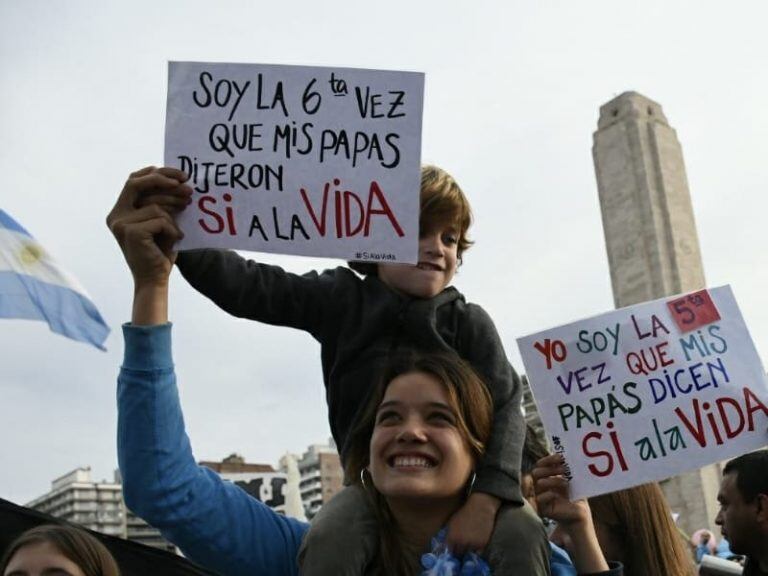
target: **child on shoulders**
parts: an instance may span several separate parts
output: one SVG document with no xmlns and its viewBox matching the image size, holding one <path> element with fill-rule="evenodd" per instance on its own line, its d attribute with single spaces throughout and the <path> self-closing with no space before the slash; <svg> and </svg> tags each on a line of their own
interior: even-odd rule
<svg viewBox="0 0 768 576">
<path fill-rule="evenodd" d="M 402 350 L 451 351 L 470 363 L 486 384 L 494 402 L 494 420 L 491 438 L 462 508 L 449 520 L 447 543 L 457 555 L 471 550 L 484 551 L 492 565 L 494 574 L 548 574 L 549 551 L 542 525 L 529 506 L 524 506 L 520 490 L 520 464 L 524 435 L 520 380 L 509 363 L 492 320 L 480 306 L 468 302 L 450 284 L 466 250 L 472 245 L 467 235 L 471 222 L 471 208 L 460 187 L 448 173 L 432 165 L 422 168 L 419 252 L 418 264 L 350 263 L 350 267 L 362 274 L 362 278 L 346 267 L 296 276 L 277 267 L 246 260 L 234 252 L 208 249 L 180 252 L 176 264 L 188 283 L 232 315 L 309 332 L 321 345 L 321 357 L 331 430 L 344 463 L 346 456 L 346 441 L 387 357 Z M 360 574 L 373 559 L 378 542 L 373 515 L 359 486 L 347 488 L 321 509 L 305 541 L 302 570 L 307 575 Z M 361 479 L 347 478 L 347 484 L 361 484 Z"/>
</svg>

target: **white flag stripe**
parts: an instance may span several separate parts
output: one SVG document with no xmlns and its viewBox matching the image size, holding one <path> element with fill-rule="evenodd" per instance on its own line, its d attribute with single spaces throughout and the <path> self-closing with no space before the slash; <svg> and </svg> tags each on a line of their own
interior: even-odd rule
<svg viewBox="0 0 768 576">
<path fill-rule="evenodd" d="M 0 271 L 11 271 L 21 275 L 31 276 L 43 282 L 71 289 L 90 299 L 86 291 L 74 277 L 57 267 L 51 257 L 43 247 L 33 238 L 11 229 L 5 228 L 0 228 L 0 246 L 4 247 L 0 252 Z"/>
<path fill-rule="evenodd" d="M 59 268 L 53 259 L 28 231 L 0 208 L 0 318 L 38 320 L 46 322 L 51 331 L 105 350 L 104 343 L 111 331 L 84 289 L 74 277 Z"/>
</svg>

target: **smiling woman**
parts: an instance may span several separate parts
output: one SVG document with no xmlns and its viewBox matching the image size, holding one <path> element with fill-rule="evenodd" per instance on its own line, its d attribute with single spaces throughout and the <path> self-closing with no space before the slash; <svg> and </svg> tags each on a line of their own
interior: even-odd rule
<svg viewBox="0 0 768 576">
<path fill-rule="evenodd" d="M 170 324 L 143 326 L 125 325 L 126 352 L 118 387 L 118 449 L 126 502 L 135 512 L 160 529 L 192 559 L 225 574 L 298 574 L 298 548 L 308 526 L 277 514 L 236 487 L 195 464 L 184 428 L 170 357 Z M 429 543 L 466 498 L 475 464 L 490 433 L 492 410 L 488 392 L 474 373 L 456 357 L 432 355 L 398 360 L 384 377 L 353 436 L 353 454 L 346 472 L 358 478 L 358 489 L 366 490 L 377 519 L 380 545 L 364 574 L 418 574 L 420 555 L 430 550 Z"/>
<path fill-rule="evenodd" d="M 438 501 L 446 497 L 455 500 L 474 467 L 467 443 L 456 427 L 457 416 L 442 382 L 427 374 L 417 372 L 400 375 L 390 382 L 376 417 L 376 424 L 370 442 L 371 461 L 369 471 L 375 486 L 387 496 L 391 505 L 397 500 L 408 504 L 412 498 L 426 498 Z"/>
<path fill-rule="evenodd" d="M 350 439 L 350 450 L 346 470 L 347 477 L 356 479 L 366 491 L 380 523 L 378 559 L 384 573 L 413 573 L 415 559 L 463 501 L 471 488 L 474 468 L 490 435 L 492 418 L 492 403 L 487 389 L 471 368 L 454 355 L 441 354 L 423 355 L 408 354 L 395 359 L 390 363 Z M 364 483 L 367 476 L 371 483 Z"/>
<path fill-rule="evenodd" d="M 140 516 L 157 527 L 192 559 L 225 574 L 298 574 L 297 552 L 308 525 L 279 515 L 213 473 L 197 466 L 187 439 L 173 369 L 168 318 L 168 278 L 176 255 L 171 248 L 181 233 L 168 213 L 151 206 L 135 209 L 135 190 L 126 186 L 108 220 L 131 269 L 135 283 L 132 323 L 124 326 L 125 356 L 118 383 L 118 453 L 126 504 Z M 491 432 L 492 408 L 489 392 L 473 371 L 455 355 L 399 358 L 384 374 L 352 439 L 353 452 L 348 469 L 355 479 L 369 477 L 371 494 L 380 522 L 378 533 L 382 535 L 381 549 L 373 555 L 381 560 L 355 572 L 369 574 L 418 573 L 419 554 L 428 551 L 430 540 L 465 501 L 473 468 Z"/>
<path fill-rule="evenodd" d="M 130 509 L 157 528 L 192 560 L 229 576 L 260 574 L 295 576 L 299 571 L 298 553 L 309 525 L 280 515 L 208 469 L 197 465 L 185 430 L 171 353 L 171 326 L 168 322 L 168 281 L 176 255 L 172 247 L 181 234 L 170 214 L 154 205 L 136 208 L 137 189 L 127 184 L 108 219 L 135 279 L 132 322 L 123 326 L 125 354 L 118 381 L 118 452 L 125 502 Z M 350 450 L 345 468 L 358 498 L 341 500 L 354 503 L 358 516 L 343 516 L 352 535 L 370 527 L 355 523 L 355 517 L 372 524 L 379 540 L 375 550 L 357 550 L 369 543 L 331 542 L 329 547 L 314 539 L 302 551 L 307 562 L 315 555 L 340 559 L 347 569 L 330 573 L 348 575 L 419 574 L 419 560 L 435 574 L 488 575 L 488 567 L 472 551 L 457 560 L 443 547 L 430 549 L 431 538 L 474 496 L 484 506 L 489 495 L 470 493 L 473 474 L 489 440 L 494 415 L 489 391 L 477 375 L 455 353 L 415 355 L 394 358 L 380 376 L 349 438 Z M 496 574 L 549 574 L 550 555 L 542 526 L 528 506 L 493 507 L 492 519 L 508 527 L 490 537 L 490 560 Z M 135 173 L 134 178 L 156 178 L 184 180 L 176 169 L 147 169 Z M 584 572 L 597 573 L 606 568 L 598 547 L 593 546 Z M 360 557 L 371 561 L 355 564 Z"/>
</svg>

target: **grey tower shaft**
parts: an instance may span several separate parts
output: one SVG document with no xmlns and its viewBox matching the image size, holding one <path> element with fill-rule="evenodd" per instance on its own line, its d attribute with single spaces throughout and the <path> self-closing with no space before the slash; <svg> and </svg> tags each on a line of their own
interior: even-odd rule
<svg viewBox="0 0 768 576">
<path fill-rule="evenodd" d="M 594 136 L 593 152 L 615 304 L 617 308 L 703 287 L 705 283 L 698 241 L 681 148 L 674 129 L 669 126 L 660 105 L 634 92 L 626 92 L 601 107 L 598 129 Z"/>
<path fill-rule="evenodd" d="M 635 92 L 626 92 L 601 107 L 598 129 L 594 134 L 593 152 L 606 245 L 615 304 L 617 308 L 705 287 L 703 268 L 681 148 L 674 129 L 670 127 L 659 104 Z M 680 526 L 689 534 L 701 527 L 713 528 L 718 506 L 716 499 L 720 475 L 720 465 L 713 465 L 661 482 L 662 487 L 673 511 L 680 513 Z"/>
</svg>

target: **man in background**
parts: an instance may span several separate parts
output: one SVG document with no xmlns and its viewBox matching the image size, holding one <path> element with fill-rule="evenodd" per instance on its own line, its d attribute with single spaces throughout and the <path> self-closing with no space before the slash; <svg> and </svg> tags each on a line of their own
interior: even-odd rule
<svg viewBox="0 0 768 576">
<path fill-rule="evenodd" d="M 743 576 L 768 576 L 768 450 L 765 449 L 743 455 L 728 462 L 723 471 L 723 478 L 718 495 L 720 510 L 714 522 L 721 527 L 723 537 L 728 539 L 732 553 L 747 556 Z"/>
</svg>

